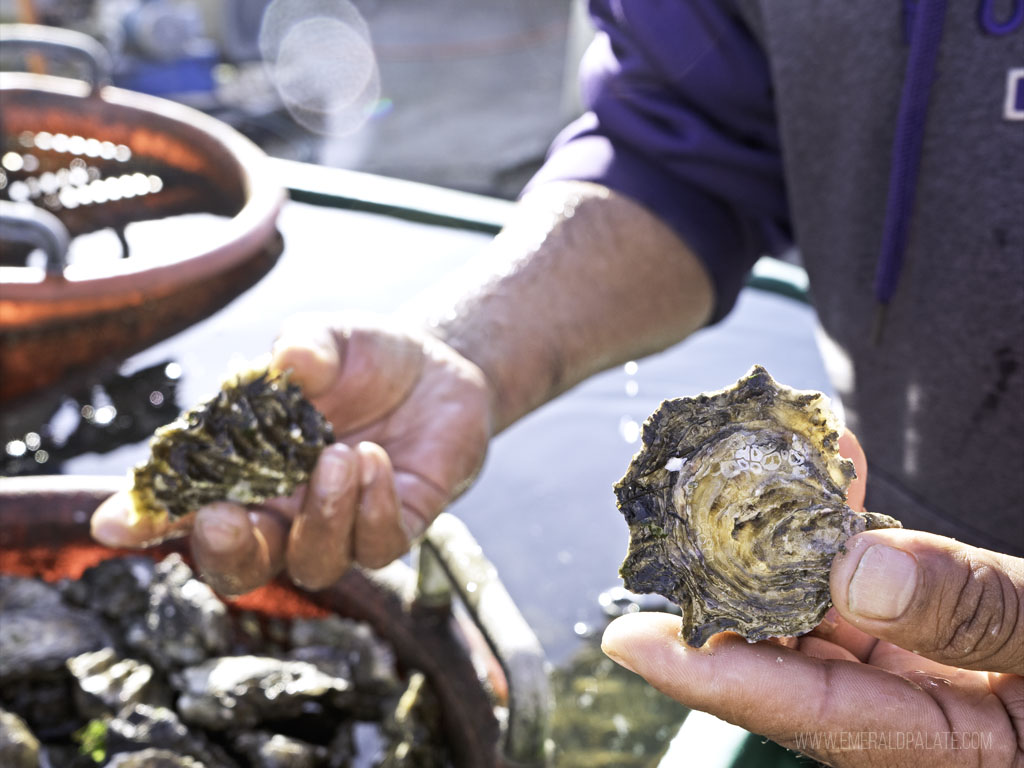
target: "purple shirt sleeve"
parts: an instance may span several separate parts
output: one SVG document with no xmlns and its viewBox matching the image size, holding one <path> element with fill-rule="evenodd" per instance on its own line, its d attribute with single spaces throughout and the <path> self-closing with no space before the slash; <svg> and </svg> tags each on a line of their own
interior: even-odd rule
<svg viewBox="0 0 1024 768">
<path fill-rule="evenodd" d="M 529 185 L 569 179 L 598 182 L 633 198 L 660 217 L 682 237 L 706 266 L 716 288 L 715 322 L 732 308 L 749 267 L 764 253 L 780 253 L 792 244 L 768 63 L 759 45 L 728 3 L 721 0 L 591 0 L 591 10 L 599 32 L 580 65 L 583 96 L 589 111 L 558 135 L 546 163 Z"/>
</svg>

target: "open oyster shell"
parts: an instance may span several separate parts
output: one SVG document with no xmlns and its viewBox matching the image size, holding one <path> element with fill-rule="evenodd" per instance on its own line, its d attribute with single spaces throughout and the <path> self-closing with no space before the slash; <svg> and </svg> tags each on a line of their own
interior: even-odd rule
<svg viewBox="0 0 1024 768">
<path fill-rule="evenodd" d="M 734 386 L 718 392 L 665 401 L 644 424 L 642 447 L 615 488 L 618 504 L 630 527 L 629 550 L 619 572 L 633 592 L 657 592 L 676 602 L 682 610 L 682 638 L 698 648 L 713 634 L 727 629 L 739 633 L 752 642 L 774 636 L 797 636 L 819 624 L 830 604 L 829 573 L 832 560 L 850 536 L 868 529 L 900 526 L 899 522 L 885 515 L 855 512 L 846 505 L 846 491 L 855 474 L 852 462 L 838 455 L 838 424 L 823 394 L 778 385 L 763 367 L 756 366 Z"/>
<path fill-rule="evenodd" d="M 157 430 L 150 444 L 150 459 L 134 468 L 131 495 L 137 515 L 168 515 L 172 522 L 208 503 L 224 499 L 244 504 L 259 503 L 269 498 L 289 495 L 298 485 L 307 481 L 322 449 L 334 441 L 332 427 L 283 372 L 264 367 L 245 371 L 229 377 L 212 399 L 182 414 L 177 420 Z"/>
</svg>

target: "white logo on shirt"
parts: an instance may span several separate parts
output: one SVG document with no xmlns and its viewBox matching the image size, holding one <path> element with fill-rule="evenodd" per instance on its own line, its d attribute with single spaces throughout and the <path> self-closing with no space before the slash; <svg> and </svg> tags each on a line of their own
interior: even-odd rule
<svg viewBox="0 0 1024 768">
<path fill-rule="evenodd" d="M 1024 68 L 1011 68 L 1007 74 L 1007 87 L 1004 105 L 1004 119 L 1009 120 L 1019 121 L 1024 120 Z"/>
</svg>

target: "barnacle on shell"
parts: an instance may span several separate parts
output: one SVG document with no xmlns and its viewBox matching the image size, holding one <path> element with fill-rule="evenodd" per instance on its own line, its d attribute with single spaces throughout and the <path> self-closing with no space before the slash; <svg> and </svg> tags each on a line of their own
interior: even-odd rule
<svg viewBox="0 0 1024 768">
<path fill-rule="evenodd" d="M 334 440 L 332 426 L 302 394 L 300 388 L 289 380 L 289 373 L 263 367 L 245 371 L 229 377 L 212 399 L 182 414 L 175 421 L 157 430 L 151 441 L 149 460 L 133 469 L 132 501 L 137 515 L 168 515 L 171 522 L 212 501 L 227 500 L 245 504 L 259 503 L 273 497 L 289 495 L 299 484 L 307 481 L 322 449 Z"/>
<path fill-rule="evenodd" d="M 713 393 L 665 401 L 643 425 L 642 447 L 615 488 L 618 505 L 630 527 L 629 550 L 620 570 L 628 590 L 659 593 L 676 602 L 682 610 L 682 638 L 698 648 L 713 634 L 727 629 L 739 633 L 752 642 L 774 636 L 794 636 L 809 631 L 820 622 L 830 604 L 829 573 L 832 560 L 850 536 L 868 529 L 900 526 L 897 520 L 884 515 L 854 511 L 846 505 L 846 491 L 855 474 L 852 462 L 838 455 L 838 424 L 823 394 L 778 385 L 763 367 L 756 366 L 733 387 Z"/>
</svg>

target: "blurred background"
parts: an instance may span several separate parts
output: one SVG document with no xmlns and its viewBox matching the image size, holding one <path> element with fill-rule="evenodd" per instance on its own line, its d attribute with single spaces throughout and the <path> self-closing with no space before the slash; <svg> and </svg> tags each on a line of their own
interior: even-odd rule
<svg viewBox="0 0 1024 768">
<path fill-rule="evenodd" d="M 575 86 L 576 61 L 589 35 L 582 3 L 571 0 L 473 0 L 436 0 L 430 3 L 401 0 L 1 0 L 0 19 L 39 23 L 82 31 L 100 40 L 113 55 L 115 85 L 184 102 L 230 123 L 274 156 L 366 171 L 512 199 L 539 164 L 553 135 L 579 110 Z"/>
</svg>

